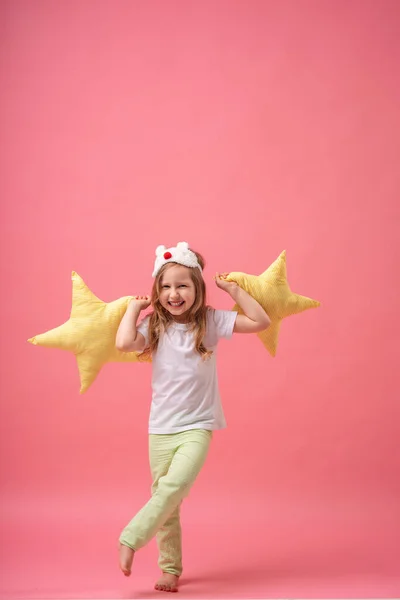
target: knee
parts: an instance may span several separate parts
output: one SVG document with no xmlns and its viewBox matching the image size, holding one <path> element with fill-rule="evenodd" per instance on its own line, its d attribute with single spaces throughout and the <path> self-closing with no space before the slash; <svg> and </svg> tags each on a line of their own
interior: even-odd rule
<svg viewBox="0 0 400 600">
<path fill-rule="evenodd" d="M 160 479 L 155 494 L 156 495 L 165 502 L 169 504 L 174 504 L 178 505 L 182 500 L 184 498 L 188 495 L 190 487 L 187 483 L 183 482 L 174 482 Z"/>
</svg>

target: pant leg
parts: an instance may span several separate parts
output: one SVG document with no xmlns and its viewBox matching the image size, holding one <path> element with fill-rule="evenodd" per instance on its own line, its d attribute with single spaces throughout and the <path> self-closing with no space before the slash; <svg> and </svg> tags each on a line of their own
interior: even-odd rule
<svg viewBox="0 0 400 600">
<path fill-rule="evenodd" d="M 180 504 L 168 518 L 164 524 L 159 530 L 156 535 L 157 544 L 159 551 L 159 557 L 158 564 L 161 571 L 180 576 L 182 572 L 182 549 L 180 515 Z M 179 445 L 179 436 L 173 435 L 149 435 L 149 449 L 150 465 L 153 483 L 152 484 L 152 495 L 154 495 L 157 489 L 159 479 L 167 473 L 173 457 Z"/>
<path fill-rule="evenodd" d="M 182 575 L 182 539 L 180 517 L 180 504 L 173 512 L 157 533 L 156 537 L 159 553 L 158 565 L 161 571 L 165 573 L 171 573 L 178 576 Z"/>
<path fill-rule="evenodd" d="M 157 488 L 149 502 L 142 508 L 121 533 L 120 542 L 136 550 L 140 549 L 152 539 L 182 501 L 188 494 L 206 459 L 212 435 L 211 431 L 200 430 L 191 430 L 175 434 L 178 445 L 167 473 L 159 478 Z"/>
</svg>

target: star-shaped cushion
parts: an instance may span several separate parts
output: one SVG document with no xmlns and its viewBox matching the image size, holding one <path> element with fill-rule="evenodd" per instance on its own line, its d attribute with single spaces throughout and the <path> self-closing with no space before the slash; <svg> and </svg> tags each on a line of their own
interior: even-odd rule
<svg viewBox="0 0 400 600">
<path fill-rule="evenodd" d="M 116 334 L 120 323 L 132 296 L 123 297 L 109 303 L 105 303 L 95 296 L 76 272 L 72 272 L 72 308 L 69 320 L 60 326 L 47 332 L 28 339 L 32 344 L 61 349 L 72 352 L 76 356 L 80 377 L 81 386 L 80 393 L 86 392 L 97 376 L 103 365 L 108 362 L 134 362 L 139 360 L 137 352 L 126 353 L 118 351 L 115 347 Z"/>
<path fill-rule="evenodd" d="M 257 334 L 271 355 L 275 357 L 277 348 L 279 332 L 282 320 L 289 315 L 300 313 L 308 309 L 320 306 L 318 301 L 296 294 L 291 291 L 287 282 L 286 267 L 286 251 L 283 251 L 264 273 L 258 276 L 237 272 L 232 272 L 228 275 L 227 280 L 236 282 L 239 286 L 255 298 L 267 313 L 271 320 L 270 326 L 265 330 Z M 242 309 L 236 304 L 233 309 L 243 314 Z"/>
</svg>

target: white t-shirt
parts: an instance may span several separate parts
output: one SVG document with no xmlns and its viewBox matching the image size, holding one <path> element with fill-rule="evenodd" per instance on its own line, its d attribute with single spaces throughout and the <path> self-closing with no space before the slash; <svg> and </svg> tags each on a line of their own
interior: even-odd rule
<svg viewBox="0 0 400 600">
<path fill-rule="evenodd" d="M 221 429 L 226 427 L 218 386 L 216 367 L 216 355 L 217 345 L 220 338 L 231 338 L 237 314 L 235 311 L 209 309 L 207 315 L 207 327 L 203 343 L 208 350 L 213 350 L 213 354 L 205 361 L 196 350 L 193 333 L 188 331 L 188 325 L 179 323 L 171 323 L 166 332 L 161 335 L 157 350 L 152 357 L 152 399 L 149 423 L 149 434 L 167 434 L 200 428 L 211 430 Z M 137 329 L 145 338 L 147 345 L 148 337 L 149 316 L 138 325 Z"/>
</svg>

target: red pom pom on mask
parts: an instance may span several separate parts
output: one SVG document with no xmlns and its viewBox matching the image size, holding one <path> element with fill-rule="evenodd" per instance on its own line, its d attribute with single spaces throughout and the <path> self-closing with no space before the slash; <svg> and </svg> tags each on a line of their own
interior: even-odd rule
<svg viewBox="0 0 400 600">
<path fill-rule="evenodd" d="M 173 255 L 169 252 L 165 252 L 164 255 L 164 259 L 170 259 L 172 256 Z"/>
</svg>

